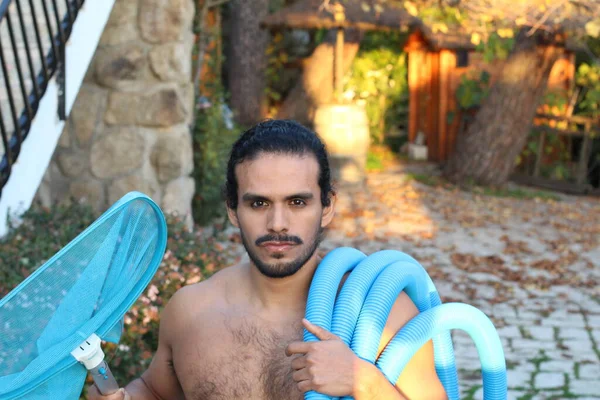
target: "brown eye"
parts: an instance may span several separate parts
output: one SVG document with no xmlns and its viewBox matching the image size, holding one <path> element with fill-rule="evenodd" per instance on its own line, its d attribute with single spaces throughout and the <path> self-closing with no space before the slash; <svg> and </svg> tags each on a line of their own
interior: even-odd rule
<svg viewBox="0 0 600 400">
<path fill-rule="evenodd" d="M 267 205 L 265 201 L 259 200 L 255 201 L 251 204 L 252 209 L 253 208 L 258 208 L 263 207 Z"/>
<path fill-rule="evenodd" d="M 306 205 L 306 202 L 302 199 L 296 199 L 292 200 L 292 205 L 297 206 L 302 206 Z"/>
</svg>

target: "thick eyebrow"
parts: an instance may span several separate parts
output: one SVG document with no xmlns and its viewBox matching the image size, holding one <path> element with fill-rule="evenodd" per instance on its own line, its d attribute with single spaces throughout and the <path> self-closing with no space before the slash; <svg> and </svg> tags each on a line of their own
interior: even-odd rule
<svg viewBox="0 0 600 400">
<path fill-rule="evenodd" d="M 243 202 L 264 201 L 270 201 L 270 199 L 264 196 L 252 193 L 245 193 L 242 197 Z M 299 193 L 288 196 L 284 199 L 287 201 L 295 199 L 310 200 L 314 198 L 313 194 L 309 192 L 302 192 L 304 193 Z"/>
</svg>

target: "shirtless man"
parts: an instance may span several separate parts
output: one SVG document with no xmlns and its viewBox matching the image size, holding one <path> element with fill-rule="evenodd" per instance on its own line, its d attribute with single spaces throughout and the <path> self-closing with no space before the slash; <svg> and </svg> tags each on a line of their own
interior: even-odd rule
<svg viewBox="0 0 600 400">
<path fill-rule="evenodd" d="M 313 132 L 292 121 L 266 121 L 243 133 L 233 147 L 227 170 L 226 203 L 229 219 L 238 228 L 251 262 L 224 269 L 203 282 L 182 288 L 170 300 L 161 317 L 158 348 L 148 370 L 115 395 L 100 397 L 94 385 L 90 389 L 90 400 L 175 400 L 179 399 L 198 400 L 244 399 L 253 400 L 302 400 L 304 392 L 313 390 L 332 396 L 350 395 L 359 400 L 423 399 L 428 400 L 446 399 L 446 394 L 434 370 L 433 349 L 431 341 L 415 354 L 394 387 L 375 366 L 358 358 L 339 338 L 303 319 L 311 280 L 320 260 L 316 252 L 325 229 L 334 216 L 336 196 L 331 186 L 330 170 L 324 145 Z M 394 304 L 380 342 L 379 353 L 399 329 L 419 312 L 407 294 L 402 293 Z M 302 341 L 303 327 L 312 332 L 322 341 L 307 344 Z"/>
</svg>

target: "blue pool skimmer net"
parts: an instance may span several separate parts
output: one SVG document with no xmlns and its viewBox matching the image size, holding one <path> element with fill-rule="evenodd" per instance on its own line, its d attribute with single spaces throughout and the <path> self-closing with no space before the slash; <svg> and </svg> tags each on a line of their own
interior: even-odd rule
<svg viewBox="0 0 600 400">
<path fill-rule="evenodd" d="M 163 213 L 151 199 L 141 193 L 133 192 L 124 196 L 91 225 L 0 301 L 0 400 L 24 399 L 31 400 L 74 400 L 80 397 L 88 370 L 103 393 L 114 393 L 118 387 L 107 366 L 100 345 L 100 339 L 118 344 L 121 334 L 123 317 L 149 283 L 161 262 L 166 247 L 167 229 Z"/>
</svg>

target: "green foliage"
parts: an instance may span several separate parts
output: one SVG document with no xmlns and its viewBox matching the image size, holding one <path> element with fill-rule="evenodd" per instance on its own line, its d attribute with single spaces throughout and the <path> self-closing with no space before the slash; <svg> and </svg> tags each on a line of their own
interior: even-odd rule
<svg viewBox="0 0 600 400">
<path fill-rule="evenodd" d="M 225 217 L 224 200 L 222 196 L 222 188 L 225 182 L 226 174 L 226 166 L 232 145 L 239 135 L 240 129 L 234 125 L 233 129 L 228 128 L 223 111 L 225 105 L 220 91 L 214 94 L 210 104 L 206 107 L 197 111 L 196 122 L 193 133 L 194 153 L 194 176 L 196 184 L 196 193 L 193 201 L 194 219 L 199 225 L 204 225 L 217 218 Z"/>
<path fill-rule="evenodd" d="M 559 197 L 553 193 L 539 190 L 533 190 L 518 188 L 499 188 L 480 186 L 471 183 L 460 186 L 460 189 L 468 191 L 477 194 L 493 197 L 513 198 L 522 199 L 536 199 L 556 201 L 560 201 L 560 197 Z M 429 186 L 438 187 L 442 187 L 449 190 L 454 190 L 458 187 L 450 183 L 441 177 L 426 174 L 410 173 L 406 175 L 408 180 L 413 180 Z"/>
<path fill-rule="evenodd" d="M 265 93 L 270 104 L 279 102 L 282 96 L 278 91 L 274 89 L 282 79 L 282 75 L 285 65 L 288 61 L 288 54 L 286 51 L 284 41 L 284 36 L 281 32 L 277 32 L 273 37 L 266 50 L 267 60 L 267 65 L 265 69 L 265 80 L 266 78 Z"/>
<path fill-rule="evenodd" d="M 196 223 L 204 225 L 225 215 L 225 209 L 221 191 L 226 177 L 226 165 L 232 144 L 237 139 L 240 129 L 226 113 L 226 106 L 227 94 L 222 83 L 221 74 L 223 55 L 219 53 L 221 46 L 214 46 L 207 54 L 205 61 L 208 71 L 207 76 L 212 78 L 200 83 L 207 95 L 206 99 L 197 94 L 194 121 L 192 136 L 194 155 L 194 163 L 195 195 L 193 201 L 193 216 Z M 220 30 L 216 28 L 215 32 L 205 34 L 220 35 Z M 228 127 L 228 117 L 232 125 Z"/>
<path fill-rule="evenodd" d="M 564 90 L 550 90 L 545 93 L 542 103 L 544 105 L 551 108 L 556 108 L 562 110 L 568 105 L 568 93 Z"/>
<path fill-rule="evenodd" d="M 469 74 L 465 74 L 461 76 L 460 84 L 457 88 L 456 95 L 459 106 L 462 110 L 467 110 L 479 107 L 488 94 L 490 87 L 490 76 L 488 72 L 484 70 L 477 75 L 477 72 L 473 72 Z"/>
<path fill-rule="evenodd" d="M 463 10 L 457 7 L 431 7 L 429 8 L 424 8 L 420 11 L 419 16 L 426 24 L 430 25 L 434 32 L 438 31 L 444 33 L 446 33 L 459 27 L 465 20 L 467 16 Z"/>
<path fill-rule="evenodd" d="M 359 51 L 346 78 L 345 87 L 345 98 L 365 105 L 370 124 L 370 130 L 373 143 L 379 144 L 383 142 L 386 129 L 393 129 L 401 123 L 401 119 L 406 118 L 406 110 L 408 98 L 407 63 L 407 55 L 401 51 L 405 36 L 399 33 L 394 34 L 373 32 L 367 34 L 363 40 Z"/>
<path fill-rule="evenodd" d="M 600 113 L 600 65 L 583 63 L 579 66 L 576 77 L 577 84 L 585 88 L 584 95 L 582 100 L 579 105 L 579 109 L 581 114 L 592 116 L 598 116 Z"/>
<path fill-rule="evenodd" d="M 488 95 L 490 87 L 490 75 L 486 70 L 480 71 L 471 71 L 467 74 L 462 75 L 456 94 L 459 106 L 463 110 L 467 110 L 479 107 Z M 490 64 L 498 60 L 506 60 L 514 47 L 515 39 L 512 31 L 504 29 L 499 31 L 501 33 L 493 32 L 487 37 L 487 40 L 483 40 L 478 36 L 478 43 L 475 51 L 482 53 L 485 62 Z M 453 119 L 453 114 L 448 117 Z"/>
<path fill-rule="evenodd" d="M 513 34 L 504 34 L 502 38 L 499 33 L 493 32 L 488 36 L 487 40 L 483 40 L 477 45 L 476 50 L 483 54 L 484 60 L 485 62 L 490 63 L 496 60 L 506 60 L 515 46 L 515 39 Z"/>
<path fill-rule="evenodd" d="M 443 181 L 439 177 L 421 173 L 407 173 L 405 178 L 409 181 L 414 181 L 430 186 L 434 187 L 438 186 L 443 185 Z"/>
<path fill-rule="evenodd" d="M 47 210 L 34 207 L 24 214 L 22 223 L 16 230 L 13 226 L 7 236 L 0 240 L 0 298 L 9 291 L 52 255 L 56 253 L 68 242 L 95 220 L 95 215 L 91 208 L 73 203 L 69 205 L 60 205 L 51 212 Z"/>
<path fill-rule="evenodd" d="M 379 171 L 383 170 L 383 163 L 380 157 L 379 157 L 375 154 L 371 152 L 370 151 L 367 155 L 367 159 L 366 168 L 369 171 Z"/>
<path fill-rule="evenodd" d="M 182 223 L 176 220 L 168 220 L 168 247 L 160 266 L 151 283 L 126 315 L 124 327 L 119 345 L 107 344 L 103 347 L 109 363 L 117 381 L 124 385 L 139 376 L 148 366 L 158 344 L 158 329 L 160 313 L 173 294 L 182 286 L 195 283 L 208 277 L 227 263 L 225 256 L 216 236 L 187 231 Z M 74 204 L 58 206 L 52 209 L 31 208 L 23 217 L 23 223 L 9 232 L 0 242 L 0 299 L 9 292 L 92 223 L 99 216 L 86 206 Z"/>
</svg>

